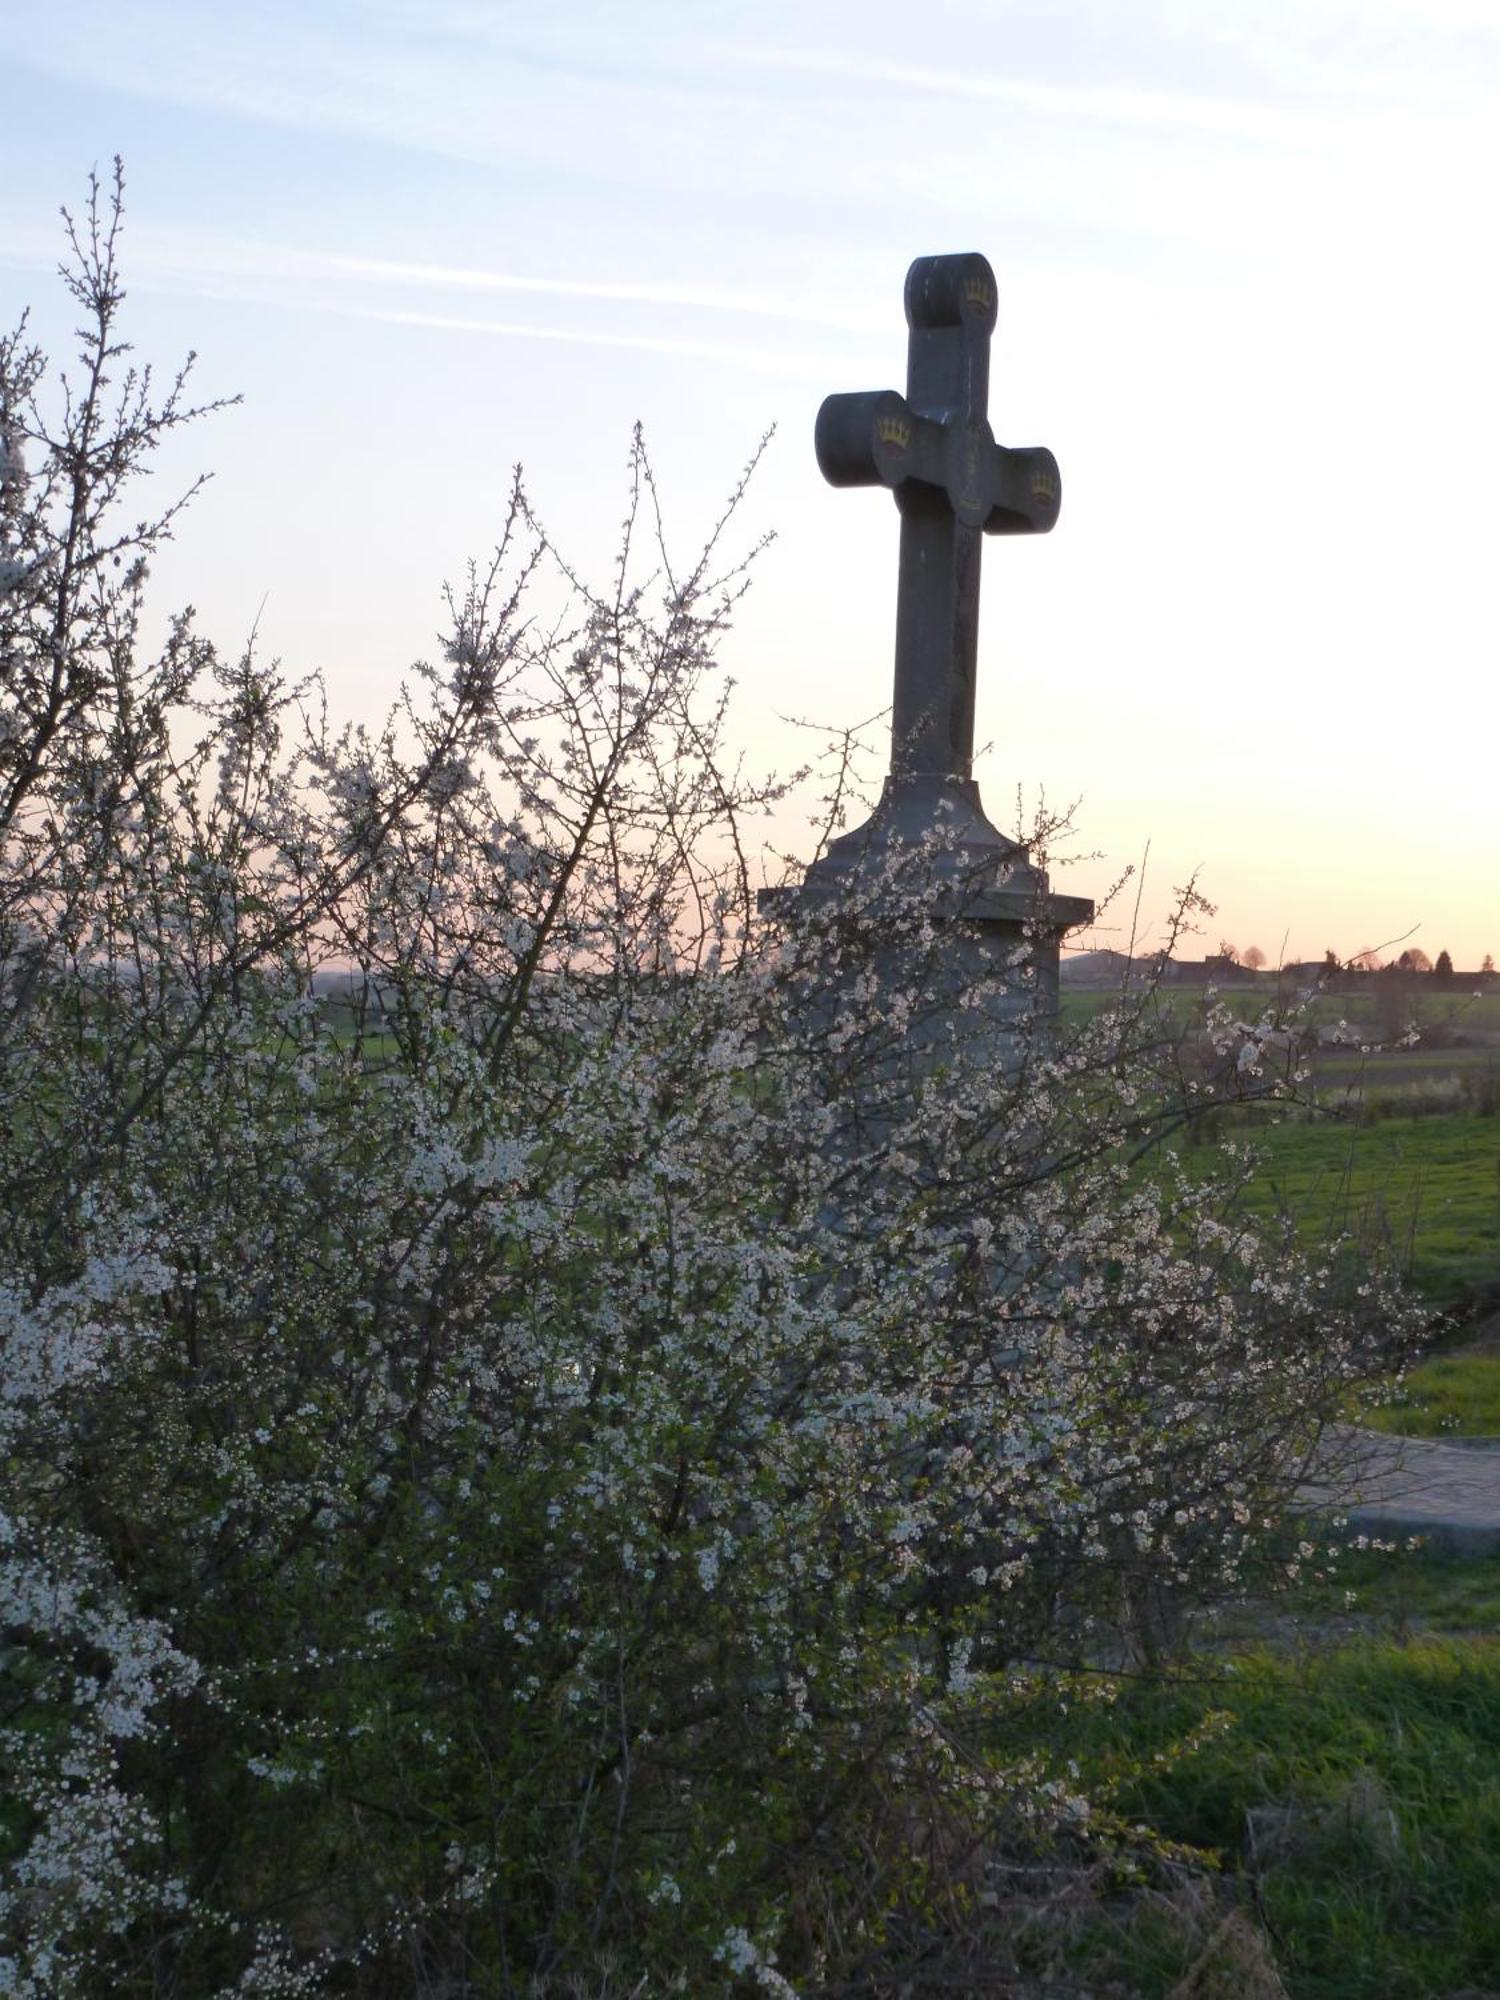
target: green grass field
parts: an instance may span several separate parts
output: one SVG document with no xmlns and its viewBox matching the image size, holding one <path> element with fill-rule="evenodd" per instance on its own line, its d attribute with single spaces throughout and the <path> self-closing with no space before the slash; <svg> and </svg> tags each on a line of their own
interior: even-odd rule
<svg viewBox="0 0 1500 2000">
<path fill-rule="evenodd" d="M 1132 1825 L 1207 1853 L 1221 1871 L 1222 1903 L 1238 1907 L 1273 1952 L 1285 1989 L 1204 1967 L 1202 1926 L 1183 1925 L 1166 1895 L 1131 1905 L 1082 1940 L 1081 1970 L 1140 1996 L 1284 1990 L 1296 2000 L 1427 2000 L 1500 1991 L 1500 1557 L 1459 1559 L 1406 1551 L 1393 1555 L 1341 1554 L 1330 1580 L 1305 1580 L 1290 1598 L 1242 1607 L 1202 1629 L 1198 1649 L 1174 1675 L 1124 1681 L 1111 1704 L 1071 1700 L 1056 1726 L 1060 1763 Z M 1387 1257 L 1436 1308 L 1456 1304 L 1500 1279 L 1500 996 L 1457 993 L 1421 994 L 1411 1012 L 1434 1039 L 1407 1049 L 1317 1048 L 1310 1093 L 1322 1111 L 1218 1117 L 1212 1133 L 1249 1144 L 1257 1162 L 1247 1200 L 1262 1216 L 1289 1217 L 1310 1249 L 1342 1241 L 1353 1259 Z M 1500 1435 L 1500 1342 L 1491 1337 L 1423 1360 L 1375 1406 L 1350 1405 L 1356 1420 L 1411 1436 Z M 1345 1022 L 1377 1044 L 1388 1027 L 1391 997 L 1375 991 L 1319 998 L 1314 1019 Z M 1064 1016 L 1081 1021 L 1109 1002 L 1104 995 L 1069 994 Z M 1200 997 L 1175 994 L 1166 1003 L 1184 1026 Z M 1211 1143 L 1184 1152 L 1210 1172 L 1218 1152 Z M 1264 993 L 1226 995 L 1247 1018 Z"/>
<path fill-rule="evenodd" d="M 1287 1993 L 1295 2000 L 1424 2000 L 1496 1988 L 1500 1970 L 1500 1558 L 1459 1559 L 1418 1550 L 1381 1554 L 1346 1552 L 1326 1571 L 1277 1597 L 1229 1608 L 1172 1670 L 1153 1676 L 1042 1678 L 1022 1711 L 1024 1736 L 1049 1741 L 1056 1770 L 1129 1829 L 1127 1848 L 1166 1842 L 1192 1851 L 1219 1887 L 1207 1920 L 1165 1879 L 1143 1894 L 1128 1869 L 1068 1942 L 1069 1970 L 1105 1990 L 1156 2000 L 1189 1994 L 1219 2000 Z M 1233 1909 L 1264 1943 L 1250 1967 L 1212 1963 L 1204 1938 Z M 1265 1975 L 1268 1947 L 1283 1985 Z"/>
<path fill-rule="evenodd" d="M 1263 1217 L 1290 1217 L 1309 1250 L 1345 1241 L 1345 1254 L 1353 1260 L 1390 1259 L 1435 1309 L 1459 1305 L 1500 1278 L 1500 1118 L 1451 1113 L 1420 1117 L 1391 1116 L 1375 1122 L 1292 1117 L 1243 1129 L 1259 1162 L 1246 1201 Z M 1378 1429 L 1409 1436 L 1500 1436 L 1500 1356 L 1486 1351 L 1437 1354 L 1412 1367 L 1402 1383 L 1350 1398 L 1350 1418 Z M 1215 1153 L 1206 1147 L 1197 1156 L 1210 1171 Z"/>
<path fill-rule="evenodd" d="M 1367 990 L 1318 994 L 1308 1002 L 1308 1018 L 1316 1025 L 1332 1025 L 1344 1020 L 1353 1028 L 1370 1028 L 1373 1040 L 1386 1014 L 1403 1026 L 1410 1020 L 1420 1028 L 1455 1031 L 1480 1041 L 1500 1042 L 1500 987 L 1493 985 L 1479 991 L 1459 986 L 1382 991 L 1377 982 Z M 1217 997 L 1246 1018 L 1255 1018 L 1268 1007 L 1289 1004 L 1294 997 L 1290 989 L 1280 997 L 1273 981 L 1258 985 L 1223 985 Z M 1061 1009 L 1064 1020 L 1081 1023 L 1118 1001 L 1117 991 L 1072 988 L 1062 991 Z M 1162 1009 L 1178 1020 L 1189 1021 L 1202 1011 L 1205 989 L 1186 986 L 1160 988 L 1157 998 Z"/>
<path fill-rule="evenodd" d="M 1372 1428 L 1403 1436 L 1439 1438 L 1457 1436 L 1500 1437 L 1500 1355 L 1468 1352 L 1432 1356 L 1410 1371 L 1399 1390 L 1390 1401 L 1356 1408 L 1357 1420 Z"/>
<path fill-rule="evenodd" d="M 1489 1025 L 1500 1030 L 1500 977 L 1493 977 L 1476 987 L 1457 979 L 1446 985 L 1430 979 L 1418 979 L 1401 989 L 1415 996 L 1417 1004 L 1447 1011 L 1467 1006 L 1477 995 L 1480 1008 L 1486 1009 Z M 1254 997 L 1269 999 L 1308 990 L 1267 971 L 1253 979 L 1243 973 L 1214 982 L 1217 993 L 1236 1001 Z M 1365 977 L 1351 988 L 1314 994 L 1313 1006 L 1330 1011 L 1334 1019 L 1341 1012 L 1351 1019 L 1356 1018 L 1351 1008 L 1373 1004 L 1383 985 L 1379 979 Z M 1200 995 L 1204 988 L 1190 983 L 1162 985 L 1158 990 L 1167 995 Z M 1066 987 L 1068 993 L 1091 996 L 1098 992 L 1109 993 L 1118 989 L 1086 987 Z"/>
<path fill-rule="evenodd" d="M 1422 1636 L 1403 1640 L 1365 1638 L 1307 1654 L 1261 1651 L 1197 1663 L 1178 1677 L 1126 1686 L 1109 1706 L 1082 1703 L 1064 1720 L 1062 1745 L 1087 1788 L 1101 1792 L 1127 1821 L 1212 1855 L 1239 1901 L 1271 1942 L 1286 1989 L 1298 2000 L 1411 2000 L 1491 1987 L 1500 1973 L 1500 1640 Z M 1138 1920 L 1109 1941 L 1112 1966 L 1144 2000 L 1171 1993 L 1188 1968 L 1171 1925 Z M 1230 1984 L 1205 1989 L 1228 1997 Z"/>
<path fill-rule="evenodd" d="M 1377 1025 L 1386 1006 L 1418 1025 L 1459 1030 L 1477 1037 L 1500 1037 L 1500 991 L 1491 986 L 1478 991 L 1456 985 L 1451 988 L 1405 990 L 1388 1002 L 1382 999 L 1378 985 L 1370 991 L 1320 994 L 1310 1004 L 1313 1021 L 1328 1024 L 1343 1019 L 1354 1025 Z"/>
<path fill-rule="evenodd" d="M 1377 1050 L 1366 1053 L 1358 1049 L 1319 1049 L 1312 1057 L 1315 1082 L 1320 1089 L 1333 1085 L 1396 1093 L 1408 1088 L 1423 1088 L 1436 1078 L 1500 1077 L 1500 1049 L 1488 1047 L 1417 1047 L 1409 1049 Z"/>
<path fill-rule="evenodd" d="M 1428 1117 L 1391 1117 L 1371 1123 L 1342 1119 L 1264 1121 L 1238 1135 L 1251 1140 L 1259 1163 L 1249 1197 L 1251 1209 L 1265 1215 L 1290 1216 L 1309 1248 L 1345 1238 L 1391 1258 L 1436 1306 L 1451 1303 L 1471 1288 L 1500 1276 L 1500 1119 L 1455 1113 Z"/>
</svg>

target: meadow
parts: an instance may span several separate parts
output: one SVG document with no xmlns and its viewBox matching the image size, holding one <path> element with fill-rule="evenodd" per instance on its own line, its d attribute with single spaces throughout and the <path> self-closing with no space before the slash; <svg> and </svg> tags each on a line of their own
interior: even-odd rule
<svg viewBox="0 0 1500 2000">
<path fill-rule="evenodd" d="M 1228 1653 L 1201 1651 L 1166 1676 L 1092 1686 L 1058 1715 L 1055 1688 L 1041 1696 L 1061 1762 L 1132 1829 L 1147 1828 L 1165 1852 L 1181 1847 L 1220 1878 L 1219 1920 L 1207 1927 L 1184 1884 L 1163 1867 L 1151 1893 L 1105 1897 L 1069 1945 L 1073 1967 L 1142 2000 L 1189 1993 L 1264 2000 L 1410 2000 L 1490 1989 L 1500 1966 L 1500 1587 L 1500 1564 L 1453 1565 L 1409 1554 L 1387 1558 L 1350 1603 L 1341 1585 L 1330 1638 L 1316 1587 L 1302 1600 L 1300 1622 L 1281 1604 L 1281 1642 Z"/>
<path fill-rule="evenodd" d="M 1458 984 L 1384 987 L 1375 978 L 1353 990 L 1315 993 L 1306 1002 L 1308 1017 L 1317 1025 L 1332 1025 L 1343 1019 L 1353 1025 L 1379 1025 L 1384 1007 L 1392 1004 L 1403 1019 L 1414 1020 L 1420 1028 L 1464 1031 L 1479 1037 L 1500 1038 L 1500 982 L 1476 990 Z M 1268 978 L 1256 985 L 1232 984 L 1217 989 L 1218 996 L 1240 1012 L 1292 1002 L 1296 995 Z M 1077 1020 L 1091 1017 L 1119 1000 L 1119 988 L 1065 987 L 1061 1003 L 1065 1018 Z M 1191 985 L 1161 987 L 1157 996 L 1162 1009 L 1187 1021 L 1200 1012 L 1205 988 Z"/>
<path fill-rule="evenodd" d="M 1434 987 L 1382 989 L 1376 975 L 1366 991 L 1320 994 L 1306 1003 L 1305 1019 L 1316 1031 L 1347 1030 L 1338 1041 L 1319 1040 L 1305 1051 L 1303 1076 L 1285 1102 L 1216 1108 L 1167 1141 L 1182 1161 L 1207 1173 L 1217 1168 L 1225 1142 L 1241 1147 L 1252 1165 L 1245 1204 L 1254 1216 L 1288 1225 L 1310 1251 L 1339 1247 L 1353 1270 L 1374 1260 L 1395 1267 L 1424 1301 L 1459 1326 L 1497 1311 L 1486 1295 L 1500 1282 L 1500 991 Z M 1150 1002 L 1163 1034 L 1190 1047 L 1205 1002 L 1202 990 L 1166 988 Z M 1220 996 L 1234 1016 L 1252 1022 L 1278 1002 L 1270 981 L 1255 986 L 1229 987 Z M 1072 990 L 1063 995 L 1063 1020 L 1080 1025 L 1116 1002 L 1118 994 Z M 1433 1427 L 1453 1427 L 1452 1363 Z"/>
<path fill-rule="evenodd" d="M 1500 1557 L 1462 1559 L 1418 1547 L 1350 1550 L 1306 1522 L 1293 1527 L 1291 1593 L 1246 1600 L 1203 1616 L 1166 1672 L 1042 1684 L 1029 1725 L 1051 1727 L 1060 1769 L 1158 1847 L 1160 1865 L 1087 1912 L 1068 1944 L 1068 1963 L 1110 1989 L 1144 1996 L 1292 1994 L 1298 2000 L 1368 2000 L 1489 1992 L 1500 1979 Z M 1377 994 L 1327 996 L 1314 1003 L 1314 1019 L 1370 1029 L 1371 1045 L 1317 1048 L 1298 1103 L 1272 1112 L 1218 1113 L 1179 1152 L 1208 1171 L 1230 1141 L 1252 1162 L 1246 1206 L 1265 1220 L 1290 1221 L 1305 1247 L 1342 1246 L 1354 1269 L 1377 1260 L 1395 1265 L 1433 1309 L 1431 1351 L 1402 1376 L 1349 1404 L 1358 1421 L 1414 1437 L 1500 1436 L 1500 1132 L 1495 1079 L 1500 1060 L 1500 994 L 1421 996 L 1415 1046 L 1381 1046 Z M 1198 1906 L 1190 1857 L 1220 1878 L 1211 1921 Z M 1164 995 L 1164 1021 L 1186 1029 L 1199 997 Z M 1064 1009 L 1074 1021 L 1098 1011 L 1103 997 L 1071 993 Z"/>
<path fill-rule="evenodd" d="M 1265 1219 L 1290 1218 L 1304 1246 L 1337 1248 L 1355 1276 L 1373 1260 L 1394 1265 L 1433 1309 L 1430 1351 L 1402 1374 L 1350 1399 L 1350 1415 L 1374 1428 L 1415 1437 L 1500 1436 L 1500 1340 L 1495 1329 L 1500 1305 L 1500 1118 L 1470 1110 L 1418 1114 L 1382 1111 L 1378 1117 L 1336 1114 L 1259 1123 L 1246 1135 L 1255 1167 L 1245 1196 L 1248 1211 Z M 1419 1096 L 1422 1072 L 1413 1068 L 1408 1100 Z"/>
<path fill-rule="evenodd" d="M 1500 1118 L 1465 1111 L 1432 1115 L 1390 1114 L 1371 1121 L 1339 1115 L 1256 1125 L 1252 1141 L 1258 1164 L 1248 1200 L 1255 1213 L 1291 1216 L 1309 1248 L 1349 1238 L 1360 1253 L 1390 1257 L 1434 1307 L 1450 1307 L 1500 1274 Z"/>
</svg>

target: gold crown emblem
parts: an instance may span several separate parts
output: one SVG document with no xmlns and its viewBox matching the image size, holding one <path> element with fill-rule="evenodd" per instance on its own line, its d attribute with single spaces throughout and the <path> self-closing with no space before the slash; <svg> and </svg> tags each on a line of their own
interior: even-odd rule
<svg viewBox="0 0 1500 2000">
<path fill-rule="evenodd" d="M 985 279 L 975 276 L 963 279 L 962 288 L 963 303 L 968 306 L 975 306 L 987 312 L 995 305 L 995 293 L 993 288 Z"/>
<path fill-rule="evenodd" d="M 904 451 L 911 441 L 911 425 L 899 416 L 885 415 L 877 418 L 875 428 L 877 442 L 882 445 Z"/>
<path fill-rule="evenodd" d="M 1056 503 L 1058 496 L 1057 482 L 1045 467 L 1035 471 L 1032 482 L 1032 496 L 1034 500 L 1050 503 Z"/>
</svg>

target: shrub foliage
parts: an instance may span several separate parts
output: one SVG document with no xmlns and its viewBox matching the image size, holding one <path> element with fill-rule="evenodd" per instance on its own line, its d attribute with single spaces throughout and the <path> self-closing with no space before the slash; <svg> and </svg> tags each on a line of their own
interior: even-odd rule
<svg viewBox="0 0 1500 2000">
<path fill-rule="evenodd" d="M 1001 1060 L 922 1025 L 931 899 L 890 875 L 833 914 L 757 916 L 755 818 L 781 795 L 735 761 L 714 649 L 746 578 L 728 517 L 686 574 L 666 558 L 639 442 L 617 572 L 597 591 L 568 571 L 514 486 L 496 556 L 454 596 L 451 639 L 381 728 L 333 725 L 318 694 L 255 657 L 221 658 L 184 613 L 147 648 L 146 563 L 174 518 L 133 519 L 134 479 L 189 407 L 185 372 L 163 395 L 121 339 L 117 188 L 73 228 L 67 280 L 82 319 L 78 365 L 59 387 L 22 329 L 0 346 L 0 959 L 3 963 L 0 1345 L 1 1990 L 16 1994 L 223 1994 L 806 1990 L 878 1963 L 903 1911 L 966 1907 L 953 1857 L 1015 1829 L 1086 1828 L 1088 1812 L 1032 1740 L 993 1727 L 1006 1676 L 1121 1634 L 1148 1653 L 1178 1601 L 1241 1582 L 1365 1340 L 1367 1299 L 1244 1225 L 1231 1187 L 1142 1167 L 1149 1141 L 1220 1088 L 1159 1045 L 1138 997 L 1066 1035 L 1022 1013 Z M 1211 1023 L 1225 1090 L 1284 1090 L 1267 1025 Z"/>
</svg>

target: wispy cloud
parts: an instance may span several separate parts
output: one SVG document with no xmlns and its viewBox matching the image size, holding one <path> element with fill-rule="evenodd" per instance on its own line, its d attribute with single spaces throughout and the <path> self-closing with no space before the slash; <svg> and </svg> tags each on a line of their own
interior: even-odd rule
<svg viewBox="0 0 1500 2000">
<path fill-rule="evenodd" d="M 362 256 L 271 243 L 148 228 L 131 232 L 130 283 L 213 298 L 249 299 L 295 311 L 314 310 L 371 322 L 481 335 L 711 359 L 764 374 L 797 377 L 848 364 L 849 340 L 842 339 L 836 354 L 792 350 L 774 338 L 752 343 L 718 340 L 702 332 L 672 332 L 657 326 L 550 324 L 456 314 L 403 302 L 392 294 L 505 294 L 608 307 L 670 309 L 678 323 L 704 325 L 723 315 L 794 325 L 827 327 L 862 341 L 869 336 L 869 319 L 775 297 L 646 281 L 614 283 Z M 57 262 L 57 232 L 41 228 L 34 217 L 0 215 L 0 264 L 48 270 Z"/>
<path fill-rule="evenodd" d="M 336 305 L 324 308 L 373 322 L 455 332 L 710 359 L 759 373 L 785 377 L 826 379 L 831 371 L 848 368 L 848 352 L 813 353 L 766 347 L 737 346 L 649 333 L 645 334 L 551 326 L 367 306 Z"/>
<path fill-rule="evenodd" d="M 38 10 L 24 39 L 6 53 L 11 67 L 158 102 L 306 131 L 359 138 L 476 163 L 538 158 L 564 165 L 608 136 L 634 126 L 656 148 L 669 135 L 671 105 L 637 72 L 595 71 L 586 63 L 547 64 L 524 34 L 507 33 L 475 12 L 425 20 L 407 10 L 308 4 L 308 0 L 264 0 L 254 9 L 215 9 L 186 0 L 70 0 L 66 8 Z M 548 102 L 537 84 L 546 76 Z"/>
<path fill-rule="evenodd" d="M 286 280 L 480 294 L 516 294 L 629 306 L 660 306 L 695 314 L 724 314 L 831 328 L 859 335 L 868 329 L 867 317 L 770 294 L 652 280 L 598 280 L 500 271 L 487 267 L 392 259 L 219 237 L 171 239 L 149 236 L 138 246 L 148 268 L 259 280 Z"/>
<path fill-rule="evenodd" d="M 690 52 L 706 63 L 737 73 L 753 70 L 821 75 L 855 85 L 884 87 L 904 96 L 944 97 L 999 103 L 1051 118 L 1162 131 L 1176 129 L 1301 149 L 1318 141 L 1319 122 L 1302 111 L 1202 95 L 1113 87 L 1061 85 L 970 70 L 961 71 L 859 54 L 711 40 L 690 45 Z"/>
<path fill-rule="evenodd" d="M 1065 86 L 1027 80 L 1028 42 L 998 22 L 978 31 L 970 69 L 914 65 L 899 56 L 907 26 L 888 0 L 871 5 L 862 55 L 812 46 L 800 21 L 779 45 L 768 34 L 751 44 L 695 38 L 690 8 L 649 9 L 628 35 L 606 9 L 592 8 L 588 32 L 505 22 L 477 7 L 416 9 L 398 0 L 362 11 L 359 34 L 332 32 L 327 11 L 266 0 L 255 11 L 204 11 L 185 29 L 181 6 L 158 0 L 70 0 L 68 24 L 41 13 L 18 59 L 66 81 L 234 117 L 510 170 L 535 183 L 637 191 L 656 201 L 728 205 L 743 227 L 759 205 L 845 204 L 852 212 L 907 199 L 929 213 L 971 209 L 973 193 L 950 168 L 954 154 L 997 135 L 950 118 L 948 104 L 967 100 L 1005 109 L 1022 123 L 1033 169 L 1045 156 L 1054 187 L 1057 147 L 1075 148 L 1079 123 L 1102 133 L 1123 123 L 1140 132 L 1305 145 L 1309 128 L 1292 112 L 1197 96 L 1112 87 L 1108 79 Z M 795 75 L 828 80 L 833 115 L 809 121 Z M 894 143 L 882 94 L 898 93 L 915 123 Z M 1014 197 L 1016 178 L 987 190 L 991 202 Z M 1004 73 L 1013 50 L 1019 73 Z"/>
</svg>

